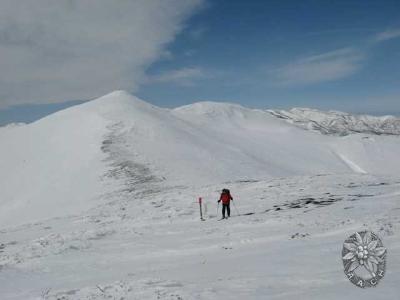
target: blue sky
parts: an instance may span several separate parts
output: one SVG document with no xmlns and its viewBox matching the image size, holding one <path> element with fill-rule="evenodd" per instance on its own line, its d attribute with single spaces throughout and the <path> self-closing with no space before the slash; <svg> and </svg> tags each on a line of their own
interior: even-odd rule
<svg viewBox="0 0 400 300">
<path fill-rule="evenodd" d="M 137 94 L 162 106 L 174 106 L 198 100 L 214 100 L 236 102 L 249 106 L 286 108 L 296 106 L 306 106 L 327 109 L 341 109 L 355 112 L 382 113 L 400 113 L 400 1 L 210 1 L 209 6 L 190 20 L 187 28 L 170 47 L 171 57 L 155 63 L 149 70 L 150 74 L 169 73 L 171 69 L 192 70 L 180 81 L 174 78 L 142 86 Z"/>
<path fill-rule="evenodd" d="M 87 18 L 78 18 L 76 30 L 68 21 L 66 29 L 54 29 L 53 23 L 60 20 L 52 20 L 37 7 L 32 13 L 31 29 L 37 26 L 40 30 L 30 30 L 27 34 L 24 27 L 14 25 L 26 23 L 26 12 L 14 20 L 13 27 L 0 22 L 0 58 L 9 61 L 21 61 L 21 57 L 4 57 L 1 47 L 19 47 L 9 53 L 25 53 L 24 61 L 33 56 L 32 70 L 22 68 L 18 73 L 10 62 L 8 68 L 13 71 L 12 86 L 0 78 L 0 99 L 6 99 L 0 109 L 0 125 L 12 121 L 29 121 L 74 103 L 69 101 L 95 98 L 115 89 L 123 88 L 149 102 L 164 107 L 174 107 L 203 100 L 235 102 L 249 107 L 268 108 L 312 107 L 322 109 L 335 109 L 358 113 L 383 114 L 400 114 L 400 1 L 272 1 L 174 0 L 164 7 L 165 1 L 154 0 L 153 4 L 120 8 L 110 7 L 87 8 Z M 99 23 L 91 29 L 84 21 L 92 18 L 95 13 L 101 15 L 108 14 L 116 29 L 107 33 L 110 23 Z M 76 7 L 56 7 L 53 9 L 73 18 L 86 11 L 77 0 Z M 146 16 L 140 23 L 132 23 L 129 11 Z M 32 55 L 40 46 L 50 54 L 50 59 Z M 0 6 L 9 1 L 7 8 L 12 8 L 12 0 L 0 0 Z M 84 40 L 81 35 L 82 27 L 88 30 Z M 61 41 L 66 43 L 61 49 L 54 48 Z M 63 73 L 59 75 L 60 63 L 64 64 Z M 127 27 L 135 30 L 119 33 Z M 88 49 L 93 49 L 86 57 L 83 53 Z M 95 53 L 100 47 L 104 52 Z M 126 12 L 126 20 L 120 14 Z M 104 46 L 98 47 L 100 39 Z"/>
</svg>

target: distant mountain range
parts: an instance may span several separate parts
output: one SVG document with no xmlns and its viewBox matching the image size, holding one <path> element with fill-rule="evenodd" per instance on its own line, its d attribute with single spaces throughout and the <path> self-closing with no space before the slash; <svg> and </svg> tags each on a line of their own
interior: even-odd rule
<svg viewBox="0 0 400 300">
<path fill-rule="evenodd" d="M 400 135 L 400 118 L 392 116 L 381 116 L 381 117 L 366 115 L 355 115 L 338 111 L 322 111 L 314 109 L 302 108 L 293 108 L 288 111 L 282 110 L 266 110 L 272 115 L 304 129 L 318 131 L 323 134 L 345 136 L 350 134 L 359 133 L 382 135 Z"/>
</svg>

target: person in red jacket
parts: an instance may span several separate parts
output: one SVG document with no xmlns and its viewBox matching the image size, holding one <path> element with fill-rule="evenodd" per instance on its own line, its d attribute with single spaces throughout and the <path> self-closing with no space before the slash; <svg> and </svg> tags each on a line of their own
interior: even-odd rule
<svg viewBox="0 0 400 300">
<path fill-rule="evenodd" d="M 223 189 L 219 200 L 218 201 L 219 204 L 222 200 L 222 219 L 225 219 L 225 210 L 227 213 L 227 217 L 230 217 L 230 201 L 233 201 L 233 199 L 228 189 Z"/>
</svg>

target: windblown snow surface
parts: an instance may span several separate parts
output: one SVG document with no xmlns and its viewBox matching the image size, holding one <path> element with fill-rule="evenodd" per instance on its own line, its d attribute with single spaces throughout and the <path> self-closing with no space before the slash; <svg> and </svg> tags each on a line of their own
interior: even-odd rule
<svg viewBox="0 0 400 300">
<path fill-rule="evenodd" d="M 237 105 L 205 102 L 173 109 L 164 109 L 153 106 L 119 90 L 93 101 L 58 112 L 31 124 L 0 128 L 0 299 L 306 299 L 398 299 L 400 276 L 400 182 L 399 137 L 368 134 L 354 134 L 342 137 L 321 134 L 301 129 L 262 110 L 248 109 Z M 388 250 L 387 273 L 376 288 L 363 290 L 352 285 L 343 272 L 341 253 L 343 241 L 352 233 L 366 229 L 372 230 L 380 236 Z M 216 201 L 222 188 L 229 188 L 234 198 L 231 219 L 220 221 Z M 202 196 L 205 221 L 200 221 L 198 198 Z"/>
</svg>

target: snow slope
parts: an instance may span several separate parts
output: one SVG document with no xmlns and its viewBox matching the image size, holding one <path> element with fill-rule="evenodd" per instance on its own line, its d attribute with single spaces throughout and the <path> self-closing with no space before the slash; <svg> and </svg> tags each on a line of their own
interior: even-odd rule
<svg viewBox="0 0 400 300">
<path fill-rule="evenodd" d="M 102 194 L 103 188 L 100 178 L 105 170 L 102 161 L 105 157 L 100 148 L 105 131 L 106 122 L 96 113 L 85 107 L 79 107 L 59 112 L 32 124 L 14 127 L 7 127 L 0 129 L 0 138 L 2 146 L 0 150 L 0 188 L 1 192 L 0 207 L 0 225 L 30 222 L 53 216 L 70 214 L 88 208 L 95 204 L 91 201 L 98 195 Z"/>
<path fill-rule="evenodd" d="M 381 135 L 400 135 L 400 119 L 393 116 L 383 116 L 381 117 L 365 115 L 353 115 L 348 113 L 337 111 L 322 111 L 314 109 L 302 108 L 294 108 L 288 111 L 282 110 L 268 110 L 272 115 L 278 118 L 283 119 L 290 123 L 294 124 L 299 127 L 305 129 L 318 131 L 324 134 L 339 135 L 343 136 L 355 133 L 363 133 Z"/>
<path fill-rule="evenodd" d="M 118 91 L 90 102 L 61 111 L 29 125 L 7 128 L 0 130 L 0 139 L 4 145 L 0 150 L 1 164 L 0 178 L 2 191 L 0 224 L 12 224 L 17 220 L 21 222 L 33 222 L 45 217 L 69 214 L 89 208 L 103 195 L 115 187 L 108 177 L 130 180 L 134 177 L 140 181 L 144 177 L 153 182 L 164 181 L 169 185 L 210 183 L 241 179 L 265 178 L 326 173 L 396 173 L 400 168 L 397 152 L 399 141 L 397 137 L 388 138 L 356 136 L 343 139 L 318 135 L 298 128 L 271 116 L 268 112 L 245 108 L 237 105 L 205 102 L 170 110 L 155 107 L 124 92 Z"/>
<path fill-rule="evenodd" d="M 394 179 L 355 174 L 349 175 L 306 176 L 247 182 L 232 182 L 224 185 L 232 190 L 236 207 L 232 207 L 232 219 L 217 222 L 215 201 L 222 184 L 182 187 L 147 193 L 136 192 L 74 217 L 64 217 L 33 224 L 1 230 L 0 271 L 0 299 L 9 300 L 54 299 L 75 300 L 112 299 L 199 299 L 209 300 L 226 299 L 296 299 L 321 300 L 352 299 L 360 296 L 364 299 L 396 300 L 399 292 L 400 254 L 399 179 Z M 353 286 L 346 278 L 342 268 L 341 251 L 343 241 L 354 232 L 368 228 L 379 234 L 388 250 L 387 273 L 377 288 L 365 291 Z M 205 222 L 199 221 L 198 206 L 194 199 L 202 195 L 208 208 Z"/>
<path fill-rule="evenodd" d="M 266 111 L 250 109 L 231 104 L 204 102 L 173 109 L 157 108 L 121 90 L 92 101 L 61 111 L 29 125 L 0 128 L 0 299 L 171 299 L 297 299 L 300 295 L 305 299 L 339 299 L 358 296 L 359 290 L 349 284 L 343 274 L 340 258 L 340 247 L 345 238 L 356 230 L 371 229 L 382 235 L 390 253 L 390 269 L 380 288 L 362 296 L 366 299 L 395 299 L 400 267 L 399 219 L 398 208 L 400 162 L 397 158 L 400 141 L 399 137 L 356 134 L 343 137 L 326 135 L 304 130 L 275 117 Z M 237 207 L 232 207 L 233 218 L 225 222 L 216 222 L 216 198 L 221 187 L 231 188 Z M 197 197 L 203 196 L 206 222 L 199 222 Z"/>
</svg>

